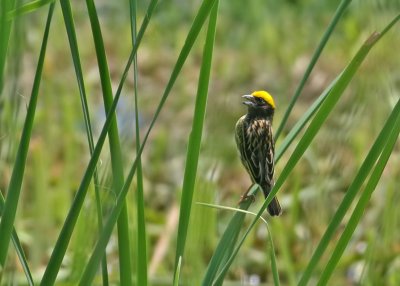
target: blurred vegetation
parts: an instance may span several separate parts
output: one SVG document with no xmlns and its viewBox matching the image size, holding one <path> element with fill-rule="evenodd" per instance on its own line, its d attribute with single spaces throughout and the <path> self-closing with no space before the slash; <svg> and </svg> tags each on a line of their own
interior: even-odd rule
<svg viewBox="0 0 400 286">
<path fill-rule="evenodd" d="M 245 112 L 240 95 L 263 88 L 274 95 L 277 106 L 275 122 L 277 126 L 339 1 L 296 0 L 274 1 L 253 0 L 247 2 L 244 10 L 242 1 L 221 1 L 201 154 L 194 201 L 236 206 L 240 196 L 250 186 L 250 180 L 238 157 L 233 134 L 236 120 Z M 397 25 L 371 53 L 312 145 L 278 194 L 285 211 L 280 218 L 270 220 L 282 285 L 294 285 L 306 265 L 353 177 L 400 93 L 400 57 L 396 49 L 400 46 L 400 32 Z M 15 227 L 19 235 L 35 278 L 40 279 L 90 156 L 88 151 L 77 85 L 61 11 L 57 4 L 51 29 L 38 105 Z M 204 37 L 203 33 L 190 55 L 150 137 L 142 157 L 148 241 L 149 274 L 152 285 L 169 285 L 173 274 L 178 207 L 183 176 L 185 156 L 192 117 Z M 400 285 L 400 213 L 396 206 L 400 203 L 399 182 L 400 150 L 397 145 L 365 214 L 334 274 L 331 285 Z M 31 13 L 19 16 L 12 30 L 4 87 L 0 100 L 0 190 L 4 193 L 8 185 L 32 84 L 47 9 L 39 9 Z M 139 124 L 144 132 L 149 124 L 200 1 L 160 1 L 141 44 L 138 55 Z M 309 80 L 284 132 L 288 132 L 305 110 L 346 65 L 362 42 L 374 31 L 382 29 L 400 10 L 397 1 L 359 0 L 352 3 L 339 23 Z M 189 232 L 186 259 L 182 275 L 191 279 L 192 285 L 198 285 L 219 238 L 231 216 L 230 212 L 194 205 Z M 96 1 L 106 47 L 114 93 L 131 48 L 129 14 L 124 1 Z M 92 120 L 97 138 L 105 119 L 95 53 L 85 4 L 81 1 L 72 1 L 74 17 Z M 229 272 L 227 285 L 257 285 L 257 280 L 271 286 L 272 276 L 269 265 L 267 229 L 260 223 L 251 234 Z M 94 191 L 90 190 L 59 277 L 68 283 L 79 278 L 97 235 Z M 133 74 L 127 79 L 117 112 L 123 152 L 127 164 L 135 157 Z M 99 168 L 102 196 L 106 213 L 112 208 L 116 194 L 112 189 L 108 148 L 104 147 Z M 118 281 L 117 237 L 113 235 L 107 249 L 111 283 Z M 25 281 L 16 256 L 10 256 L 4 281 Z M 128 197 L 128 211 L 132 222 L 135 218 L 134 187 Z M 143 17 L 147 3 L 139 2 L 139 22 Z M 288 158 L 286 153 L 276 168 L 277 175 Z M 253 209 L 257 210 L 262 201 L 259 196 Z"/>
</svg>

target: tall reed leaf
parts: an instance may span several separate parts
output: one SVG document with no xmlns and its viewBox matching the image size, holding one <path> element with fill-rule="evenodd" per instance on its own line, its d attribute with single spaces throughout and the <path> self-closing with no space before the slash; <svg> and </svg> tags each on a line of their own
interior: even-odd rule
<svg viewBox="0 0 400 286">
<path fill-rule="evenodd" d="M 370 150 L 353 181 L 349 187 L 344 198 L 343 199 L 327 228 L 307 266 L 299 282 L 299 285 L 304 286 L 306 285 L 311 277 L 312 273 L 327 247 L 335 232 L 350 206 L 366 178 L 373 167 L 384 146 L 385 139 L 388 135 L 396 119 L 396 115 L 400 108 L 400 104 L 398 103 L 384 125 L 384 127 L 381 131 Z M 384 30 L 374 41 L 378 41 L 393 25 L 400 17 L 396 17 Z"/>
<path fill-rule="evenodd" d="M 98 63 L 104 106 L 107 113 L 110 109 L 113 99 L 110 76 L 101 29 L 96 10 L 93 0 L 86 0 L 92 31 Z M 121 211 L 117 226 L 118 230 L 118 243 L 120 275 L 120 283 L 127 286 L 132 284 L 130 249 L 128 217 L 126 202 Z M 124 181 L 124 177 L 122 157 L 122 153 L 119 138 L 116 116 L 114 115 L 108 134 L 111 158 L 111 163 L 113 178 L 113 187 L 116 192 L 122 188 Z"/>
<path fill-rule="evenodd" d="M 117 218 L 122 207 L 123 202 L 131 183 L 137 167 L 138 159 L 141 155 L 150 133 L 158 117 L 183 66 L 204 23 L 210 12 L 215 0 L 204 0 L 195 18 L 173 70 L 164 92 L 153 118 L 141 144 L 139 152 L 131 167 L 124 185 L 117 198 L 116 206 L 112 210 L 110 216 L 105 224 L 103 232 L 96 244 L 95 248 L 82 276 L 80 281 L 80 285 L 88 285 L 93 281 L 96 271 L 98 265 L 111 234 Z"/>
<path fill-rule="evenodd" d="M 395 113 L 395 109 L 393 112 L 397 118 L 390 133 L 386 138 L 384 145 L 384 148 L 374 169 L 360 198 L 338 242 L 333 252 L 329 261 L 321 275 L 320 279 L 317 285 L 321 286 L 326 285 L 343 253 L 351 238 L 364 212 L 373 192 L 375 189 L 379 181 L 390 156 L 392 152 L 400 132 L 400 110 Z"/>
<path fill-rule="evenodd" d="M 147 255 L 146 230 L 144 198 L 143 177 L 141 158 L 139 155 L 136 177 L 137 179 L 136 197 L 137 219 L 137 224 L 136 255 L 136 284 L 146 286 L 148 282 L 147 266 L 148 268 Z M 136 55 L 133 62 L 134 80 L 134 95 L 135 117 L 135 132 L 136 152 L 138 155 L 140 148 L 140 136 L 139 117 L 138 94 L 138 72 L 137 55 Z M 137 0 L 129 0 L 130 8 L 130 17 L 131 31 L 132 45 L 134 46 L 137 39 L 136 23 L 137 15 Z"/>
<path fill-rule="evenodd" d="M 11 31 L 12 21 L 8 20 L 7 14 L 15 8 L 15 0 L 2 0 L 0 3 L 0 95 L 1 95 L 3 88 L 4 83 L 3 78 L 6 62 L 8 47 L 9 40 Z"/>
<path fill-rule="evenodd" d="M 222 281 L 226 273 L 237 254 L 246 237 L 254 226 L 259 216 L 261 216 L 279 189 L 283 184 L 314 138 L 343 93 L 345 89 L 374 44 L 376 43 L 379 38 L 376 34 L 373 34 L 361 47 L 350 63 L 344 70 L 330 92 L 321 105 L 309 126 L 303 135 L 277 180 L 275 185 L 266 199 L 256 217 L 247 230 L 227 263 L 215 281 Z"/>
<path fill-rule="evenodd" d="M 68 1 L 61 1 L 61 5 L 64 17 L 65 24 L 69 41 L 71 53 L 78 84 L 80 95 L 81 104 L 82 108 L 86 131 L 90 155 L 92 155 L 94 150 L 94 145 L 92 129 L 90 119 L 90 114 L 88 105 L 87 101 L 86 90 L 83 75 L 78 46 L 75 29 L 72 16 L 71 8 Z M 93 175 L 95 194 L 96 201 L 97 215 L 99 228 L 100 232 L 102 228 L 102 210 L 99 186 L 100 186 L 98 174 L 97 170 L 95 170 Z M 105 256 L 102 263 L 103 285 L 108 285 L 108 278 L 107 263 Z"/>
<path fill-rule="evenodd" d="M 151 17 L 157 3 L 157 0 L 152 0 L 148 7 L 146 15 L 143 21 L 138 35 L 136 44 L 133 48 L 123 73 L 114 99 L 109 111 L 105 122 L 88 165 L 68 214 L 58 238 L 40 285 L 50 285 L 54 284 L 57 275 L 70 240 L 73 231 L 81 209 L 93 174 L 98 160 L 110 126 L 121 94 L 122 88 L 128 74 L 129 69 L 140 43 Z"/>
<path fill-rule="evenodd" d="M 189 138 L 184 177 L 183 182 L 178 230 L 176 251 L 175 264 L 175 272 L 178 268 L 178 263 L 184 256 L 184 252 L 188 230 L 197 171 L 200 151 L 203 127 L 206 109 L 210 76 L 215 35 L 218 12 L 219 0 L 217 0 L 213 7 L 210 15 L 207 33 L 203 53 L 203 58 L 199 77 L 198 86 L 191 132 Z M 179 277 L 178 275 L 174 275 L 174 277 Z"/>
<path fill-rule="evenodd" d="M 21 5 L 21 6 L 15 8 L 7 13 L 7 18 L 9 21 L 18 16 L 29 13 L 33 12 L 44 6 L 49 4 L 55 2 L 55 0 L 36 0 L 29 2 Z"/>
<path fill-rule="evenodd" d="M 312 58 L 304 74 L 302 79 L 295 92 L 293 97 L 290 102 L 288 108 L 287 108 L 279 126 L 275 134 L 275 142 L 278 139 L 282 131 L 286 124 L 292 110 L 305 85 L 305 84 L 309 77 L 318 59 L 321 54 L 333 31 L 348 5 L 351 3 L 351 0 L 342 0 L 339 5 L 332 20 L 328 26 L 316 50 L 313 54 Z"/>
<path fill-rule="evenodd" d="M 34 285 L 33 279 L 31 273 L 28 263 L 26 259 L 26 256 L 23 249 L 16 231 L 13 227 L 11 239 L 15 248 L 17 256 L 18 256 L 20 262 L 23 269 L 29 285 Z M 4 206 L 4 199 L 3 195 L 0 190 L 0 214 L 2 213 Z M 1 272 L 0 274 L 0 282 L 1 280 Z"/>
<path fill-rule="evenodd" d="M 220 239 L 212 257 L 208 265 L 202 284 L 204 286 L 211 285 L 215 278 L 219 270 L 229 258 L 231 252 L 234 248 L 245 217 L 245 213 L 241 212 L 237 212 L 233 216 Z M 240 204 L 239 209 L 247 210 L 251 204 L 251 200 L 245 200 Z M 258 190 L 258 185 L 253 185 L 249 191 L 249 195 L 253 194 Z"/>
<path fill-rule="evenodd" d="M 50 27 L 54 9 L 54 4 L 50 4 L 49 10 L 44 33 L 39 57 L 35 74 L 31 96 L 29 102 L 26 116 L 18 149 L 8 189 L 3 211 L 2 219 L 0 223 L 0 267 L 4 267 L 8 251 L 9 244 L 13 228 L 16 213 L 20 195 L 21 189 L 25 168 L 26 161 L 35 114 L 41 80 L 42 73 Z"/>
<path fill-rule="evenodd" d="M 268 235 L 269 247 L 269 251 L 271 262 L 271 271 L 273 275 L 273 279 L 274 283 L 275 286 L 279 286 L 280 284 L 279 278 L 279 274 L 277 266 L 275 251 L 274 242 L 273 244 L 272 234 L 270 230 L 269 226 L 266 220 L 262 217 L 260 217 L 261 221 L 263 221 L 267 229 Z M 242 209 L 244 208 L 238 209 L 237 209 L 229 207 L 223 207 L 215 205 L 207 204 L 203 203 L 199 203 L 199 204 L 212 207 L 231 210 L 248 214 L 255 216 L 258 214 Z M 238 236 L 238 232 L 233 235 Z M 257 188 L 257 185 L 253 186 L 253 187 Z M 253 192 L 252 191 L 251 189 L 249 193 Z M 225 258 L 229 258 L 226 255 Z M 235 241 L 238 239 L 234 239 Z M 215 285 L 219 285 L 221 284 L 217 284 Z M 248 201 L 247 204 L 249 203 Z"/>
<path fill-rule="evenodd" d="M 376 161 L 385 145 L 385 141 L 396 120 L 396 115 L 400 110 L 400 104 L 398 103 L 392 112 L 384 125 L 384 127 L 378 136 L 361 166 L 353 181 L 346 192 L 346 194 L 327 228 L 305 270 L 300 280 L 299 285 L 307 285 L 312 273 L 323 254 L 350 206 L 373 166 L 375 165 Z"/>
<path fill-rule="evenodd" d="M 296 137 L 307 123 L 312 117 L 319 108 L 332 89 L 332 86 L 336 83 L 337 79 L 335 79 L 323 92 L 313 103 L 308 109 L 301 117 L 287 135 L 277 149 L 275 155 L 275 163 L 277 163 Z"/>
</svg>

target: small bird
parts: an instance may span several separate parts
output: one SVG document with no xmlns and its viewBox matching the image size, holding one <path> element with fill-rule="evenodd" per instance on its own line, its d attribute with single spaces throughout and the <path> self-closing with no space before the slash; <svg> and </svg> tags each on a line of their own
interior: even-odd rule
<svg viewBox="0 0 400 286">
<path fill-rule="evenodd" d="M 274 98 L 267 91 L 256 91 L 249 95 L 245 95 L 241 96 L 246 100 L 242 103 L 248 107 L 248 113 L 240 118 L 236 123 L 235 132 L 235 136 L 237 147 L 240 153 L 240 157 L 243 164 L 247 170 L 253 182 L 258 184 L 261 188 L 266 199 L 274 184 L 274 141 L 272 131 L 272 124 L 275 108 Z M 268 206 L 268 211 L 271 216 L 279 216 L 281 213 L 281 208 L 276 196 Z M 241 201 L 247 199 L 247 191 L 242 197 Z"/>
</svg>

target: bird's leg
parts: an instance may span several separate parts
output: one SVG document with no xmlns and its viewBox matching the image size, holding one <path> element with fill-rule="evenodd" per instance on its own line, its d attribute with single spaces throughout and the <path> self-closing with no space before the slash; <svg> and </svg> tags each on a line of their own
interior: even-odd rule
<svg viewBox="0 0 400 286">
<path fill-rule="evenodd" d="M 251 185 L 247 190 L 241 197 L 238 203 L 239 204 L 240 204 L 248 199 L 251 199 L 253 203 L 255 200 L 255 194 L 248 195 L 248 194 L 251 189 L 253 185 Z"/>
</svg>

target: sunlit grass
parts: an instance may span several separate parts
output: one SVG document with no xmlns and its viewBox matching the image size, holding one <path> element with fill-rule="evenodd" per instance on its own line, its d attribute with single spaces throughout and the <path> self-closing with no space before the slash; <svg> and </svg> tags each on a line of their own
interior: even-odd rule
<svg viewBox="0 0 400 286">
<path fill-rule="evenodd" d="M 349 159 L 355 171 L 346 175 L 347 181 L 336 178 L 318 178 L 317 164 L 325 160 L 315 150 L 315 144 L 340 112 L 341 104 L 352 102 L 358 86 L 357 79 L 367 72 L 360 65 L 365 61 L 382 57 L 378 48 L 391 39 L 385 34 L 391 26 L 368 38 L 366 29 L 357 37 L 353 34 L 358 20 L 348 11 L 350 0 L 318 7 L 292 3 L 268 4 L 269 17 L 260 17 L 266 4 L 260 0 L 249 3 L 245 10 L 240 4 L 206 0 L 192 7 L 182 3 L 182 13 L 177 13 L 175 4 L 153 0 L 147 3 L 103 4 L 88 0 L 80 5 L 69 1 L 34 1 L 15 8 L 15 1 L 7 0 L 1 5 L 8 5 L 2 14 L 0 68 L 6 70 L 5 59 L 13 60 L 3 49 L 9 44 L 8 25 L 50 8 L 40 55 L 37 61 L 30 100 L 20 109 L 26 126 L 18 132 L 17 155 L 5 154 L 6 141 L 3 135 L 13 120 L 1 113 L 0 132 L 0 170 L 12 169 L 0 181 L 5 187 L 6 201 L 0 225 L 0 259 L 2 284 L 21 283 L 48 285 L 56 283 L 147 285 L 190 283 L 218 286 L 227 281 L 245 281 L 251 276 L 275 285 L 308 285 L 313 278 L 324 286 L 335 274 L 341 284 L 346 278 L 344 272 L 350 268 L 345 248 L 353 248 L 352 239 L 357 229 L 377 229 L 374 225 L 363 225 L 363 215 L 380 180 L 396 189 L 396 180 L 382 174 L 396 149 L 399 106 L 387 108 L 390 115 L 384 123 L 383 105 L 367 105 L 366 112 L 382 112 L 374 121 L 381 131 L 372 147 L 363 141 L 376 137 L 363 124 L 351 138 L 358 153 Z M 278 113 L 274 125 L 278 131 L 276 184 L 270 196 L 252 212 L 247 210 L 255 205 L 250 199 L 241 203 L 237 210 L 235 204 L 247 187 L 246 172 L 239 165 L 232 141 L 234 121 L 241 115 L 240 92 L 270 86 L 275 90 L 294 89 L 293 99 L 278 95 Z M 297 81 L 280 68 L 291 63 L 294 54 L 304 48 L 290 24 L 271 25 L 294 15 L 297 10 L 304 14 L 304 26 L 310 25 L 310 16 L 316 11 L 331 21 L 315 28 L 321 38 L 306 39 L 313 50 Z M 373 238 L 368 239 L 368 251 L 359 258 L 364 268 L 358 280 L 366 283 L 380 280 L 373 267 L 380 259 Z M 332 64 L 330 76 L 319 87 L 320 97 L 308 95 L 305 89 L 315 83 L 314 74 L 321 76 L 321 67 L 329 60 L 332 50 L 342 57 Z M 393 244 L 396 239 L 395 208 L 385 208 L 384 243 Z M 271 219 L 263 212 L 275 193 L 283 200 L 284 212 L 282 217 Z M 48 38 L 50 43 L 56 43 L 64 36 L 68 61 L 45 50 Z M 317 184 L 334 179 L 338 187 L 328 207 L 322 197 L 330 195 Z M 46 214 L 46 224 L 52 228 L 49 235 L 41 235 L 37 244 L 39 231 L 32 232 L 32 222 L 39 224 Z M 119 106 L 131 103 L 129 109 L 132 129 L 126 131 Z M 59 84 L 56 76 L 63 73 L 64 92 L 52 96 L 45 94 Z M 42 136 L 62 142 L 59 149 L 36 142 Z M 6 73 L 1 77 L 0 91 L 8 95 L 10 75 Z M 82 110 L 66 105 L 66 96 L 80 99 Z M 331 144 L 325 148 L 338 159 L 337 151 L 347 148 Z M 74 72 L 70 78 L 59 67 L 60 62 L 67 63 Z M 337 44 L 337 35 L 348 38 L 352 48 Z M 279 36 L 286 28 L 293 36 L 291 43 Z M 276 87 L 289 78 L 296 87 Z M 179 219 L 165 215 L 172 209 L 179 210 Z M 168 241 L 161 253 L 155 252 L 156 244 Z M 385 83 L 378 82 L 379 95 L 387 90 Z M 106 112 L 106 120 L 99 123 L 97 114 Z M 50 120 L 62 116 L 60 127 Z M 50 136 L 49 128 L 58 129 L 55 133 L 65 135 Z M 116 22 L 119 30 L 112 30 L 109 20 Z M 118 11 L 118 17 L 108 17 L 123 6 L 125 11 Z M 394 259 L 386 262 L 387 267 L 395 267 Z M 87 9 L 88 19 L 81 14 L 81 8 Z M 392 17 L 382 17 L 383 24 L 391 21 Z M 13 107 L 5 101 L 1 101 L 9 111 Z M 343 231 L 338 230 L 341 223 L 348 223 Z M 24 211 L 41 208 L 37 218 L 34 211 Z M 137 32 L 136 17 L 142 23 Z M 257 186 L 252 186 L 251 193 L 257 194 Z M 226 46 L 238 48 L 233 54 Z M 254 39 L 243 43 L 242 36 Z M 126 133 L 136 139 L 125 140 Z M 343 130 L 331 129 L 340 136 Z M 82 141 L 72 146 L 73 138 Z M 49 250 L 38 255 L 37 249 Z M 259 63 L 269 63 L 260 70 Z M 101 132 L 92 131 L 99 124 Z M 125 60 L 119 64 L 116 55 Z M 59 184 L 65 185 L 60 195 Z M 58 9 L 51 21 L 54 7 Z M 399 21 L 396 15 L 391 25 Z M 392 275 L 391 282 L 400 278 Z M 81 121 L 83 128 L 74 125 Z"/>
</svg>

